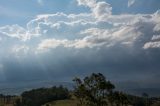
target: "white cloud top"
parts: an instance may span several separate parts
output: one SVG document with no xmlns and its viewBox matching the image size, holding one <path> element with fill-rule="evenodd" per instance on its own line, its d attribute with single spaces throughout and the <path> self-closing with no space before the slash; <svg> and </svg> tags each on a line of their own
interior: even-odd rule
<svg viewBox="0 0 160 106">
<path fill-rule="evenodd" d="M 154 36 L 160 34 L 160 15 L 158 11 L 153 14 L 128 14 L 112 15 L 112 9 L 111 5 L 103 1 L 99 2 L 95 0 L 77 0 L 78 5 L 82 5 L 88 7 L 91 11 L 90 13 L 72 14 L 59 13 L 53 14 L 45 14 L 39 15 L 34 19 L 28 22 L 25 29 L 18 25 L 9 25 L 0 27 L 0 34 L 2 34 L 1 41 L 5 38 L 5 36 L 12 38 L 16 38 L 17 40 L 24 41 L 22 45 L 27 45 L 31 48 L 35 50 L 42 51 L 48 49 L 54 49 L 60 47 L 69 48 L 73 48 L 77 49 L 82 48 L 107 47 L 105 48 L 110 47 L 118 45 L 127 46 L 133 47 L 139 45 L 139 47 L 143 49 L 154 48 L 159 48 L 159 36 Z M 128 0 L 128 5 L 131 6 L 136 1 L 132 0 Z M 34 42 L 33 45 L 27 43 L 31 41 Z M 27 47 L 23 47 L 19 50 L 26 48 Z M 156 39 L 156 41 L 151 41 Z M 18 50 L 20 49 L 15 49 Z"/>
<path fill-rule="evenodd" d="M 128 7 L 130 7 L 134 4 L 136 0 L 128 0 Z"/>
</svg>

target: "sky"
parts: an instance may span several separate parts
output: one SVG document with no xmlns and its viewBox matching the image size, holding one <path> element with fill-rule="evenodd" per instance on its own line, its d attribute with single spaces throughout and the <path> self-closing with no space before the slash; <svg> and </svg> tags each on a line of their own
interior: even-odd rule
<svg viewBox="0 0 160 106">
<path fill-rule="evenodd" d="M 71 82 L 74 77 L 77 76 L 83 77 L 92 73 L 93 72 L 97 73 L 99 72 L 104 74 L 109 79 L 115 82 L 124 82 L 133 86 L 160 88 L 160 0 L 0 0 L 0 82 L 6 83 L 9 82 L 34 81 L 50 80 Z"/>
</svg>

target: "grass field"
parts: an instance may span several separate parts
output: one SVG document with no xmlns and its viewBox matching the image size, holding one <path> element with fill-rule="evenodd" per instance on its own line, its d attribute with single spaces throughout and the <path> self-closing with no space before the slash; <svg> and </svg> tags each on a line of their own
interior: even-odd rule
<svg viewBox="0 0 160 106">
<path fill-rule="evenodd" d="M 0 102 L 0 106 L 15 106 L 13 104 L 9 103 L 7 104 Z"/>
<path fill-rule="evenodd" d="M 76 101 L 74 100 L 59 100 L 57 101 L 48 103 L 43 106 L 76 106 Z"/>
</svg>

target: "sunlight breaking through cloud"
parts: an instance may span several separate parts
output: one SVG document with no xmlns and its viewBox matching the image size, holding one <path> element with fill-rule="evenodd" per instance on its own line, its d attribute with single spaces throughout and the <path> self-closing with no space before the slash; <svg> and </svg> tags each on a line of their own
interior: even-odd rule
<svg viewBox="0 0 160 106">
<path fill-rule="evenodd" d="M 159 68 L 160 38 L 160 10 L 154 11 L 156 12 L 146 14 L 144 13 L 123 13 L 115 14 L 114 11 L 115 11 L 111 4 L 105 1 L 91 0 L 77 0 L 77 8 L 83 8 L 89 11 L 85 12 L 63 12 L 63 11 L 51 14 L 43 14 L 39 14 L 30 20 L 24 25 L 17 24 L 11 25 L 6 25 L 0 26 L 0 44 L 1 48 L 0 53 L 0 61 L 3 65 L 3 73 L 6 77 L 6 79 L 12 81 L 13 79 L 16 80 L 22 79 L 26 80 L 31 79 L 37 79 L 53 77 L 53 76 L 58 79 L 59 75 L 64 76 L 64 79 L 74 75 L 76 73 L 80 74 L 83 73 L 90 73 L 92 70 L 99 71 L 109 74 L 113 77 L 118 76 L 119 79 L 124 80 L 123 78 L 127 77 L 129 80 L 133 80 L 133 77 L 129 77 L 127 76 L 133 74 L 133 76 L 139 73 L 136 80 L 145 80 L 152 73 L 154 78 L 156 74 L 160 75 L 157 71 L 160 67 Z M 128 0 L 128 6 L 131 6 L 136 2 L 133 0 Z M 142 76 L 146 72 L 146 77 Z M 26 77 L 27 74 L 30 77 Z M 41 0 L 39 2 L 41 5 Z M 155 77 L 158 79 L 160 77 Z"/>
</svg>

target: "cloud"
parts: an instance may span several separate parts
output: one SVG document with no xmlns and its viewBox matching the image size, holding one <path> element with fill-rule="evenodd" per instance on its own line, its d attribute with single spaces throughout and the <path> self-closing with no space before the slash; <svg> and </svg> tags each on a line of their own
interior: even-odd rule
<svg viewBox="0 0 160 106">
<path fill-rule="evenodd" d="M 144 46 L 143 48 L 145 49 L 156 48 L 160 48 L 160 41 L 155 41 L 157 42 L 147 42 Z"/>
<path fill-rule="evenodd" d="M 145 49 L 156 49 L 160 48 L 160 35 L 153 35 L 153 38 L 152 36 L 151 41 L 145 43 L 143 47 Z"/>
<path fill-rule="evenodd" d="M 56 39 L 52 39 L 51 37 L 51 40 L 48 39 L 41 42 L 38 47 L 42 50 L 43 50 L 43 48 L 47 49 L 56 48 L 60 46 L 62 47 L 62 46 L 66 48 L 90 48 L 103 46 L 108 47 L 120 45 L 133 46 L 133 47 L 138 45 L 140 49 L 143 45 L 144 44 L 149 41 L 156 32 L 155 33 L 154 27 L 160 22 L 155 21 L 155 20 L 157 16 L 155 12 L 154 14 L 147 15 L 149 14 L 129 15 L 123 15 L 117 16 L 119 15 L 113 15 L 107 19 L 106 17 L 106 20 L 96 20 L 96 18 L 89 22 L 84 19 L 83 21 L 79 21 L 79 18 L 78 20 L 70 21 L 70 18 L 64 20 L 67 20 L 62 22 L 62 21 L 55 23 L 50 23 L 52 22 L 50 17 L 52 17 L 52 19 L 55 19 L 51 16 L 45 18 L 45 22 L 51 24 L 48 26 L 55 26 L 56 31 L 60 29 L 67 28 L 73 28 L 72 34 L 75 36 L 71 39 L 70 38 L 66 39 L 68 37 L 66 36 L 65 36 L 65 40 L 63 37 L 60 41 L 60 37 Z M 106 28 L 110 24 L 108 24 L 103 28 L 99 28 L 96 26 L 101 26 L 102 22 L 108 22 L 109 20 L 112 26 L 111 30 Z M 58 33 L 54 32 L 58 35 L 67 35 L 66 34 Z M 46 21 L 50 18 L 50 22 Z M 67 25 L 67 27 L 63 25 L 62 24 L 62 23 L 66 25 Z M 68 15 L 62 14 L 66 17 Z M 84 27 L 81 29 L 80 31 L 80 27 Z M 75 33 L 74 33 L 75 29 L 77 32 Z M 75 34 L 79 34 L 76 37 Z M 78 36 L 82 36 L 79 39 Z M 78 32 L 77 29 L 76 28 L 78 28 Z"/>
<path fill-rule="evenodd" d="M 24 41 L 30 38 L 29 37 L 27 34 L 26 30 L 18 25 L 15 25 L 9 26 L 8 25 L 0 28 L 0 33 L 1 33 L 10 37 L 16 38 L 21 40 L 25 40 Z"/>
<path fill-rule="evenodd" d="M 12 53 L 14 53 L 16 57 L 21 58 L 22 56 L 26 56 L 27 55 L 29 51 L 29 47 L 25 45 L 17 45 L 12 48 Z"/>
<path fill-rule="evenodd" d="M 96 18 L 100 20 L 104 19 L 110 15 L 112 14 L 111 10 L 112 12 L 112 6 L 111 8 L 110 4 L 107 3 L 102 1 L 103 2 L 97 2 L 97 0 L 77 0 L 79 5 L 83 5 L 89 7 L 91 9 L 92 13 L 94 16 Z"/>
<path fill-rule="evenodd" d="M 158 11 L 153 14 L 128 14 L 112 15 L 112 7 L 107 3 L 103 1 L 99 2 L 95 0 L 77 0 L 79 5 L 83 5 L 88 7 L 91 9 L 91 13 L 71 14 L 60 13 L 50 14 L 45 14 L 39 15 L 34 19 L 27 23 L 26 28 L 16 25 L 0 27 L 0 33 L 1 33 L 10 37 L 19 39 L 23 41 L 28 41 L 34 37 L 35 37 L 36 42 L 40 42 L 38 45 L 37 50 L 50 49 L 59 48 L 57 47 L 74 48 L 76 49 L 81 48 L 90 48 L 103 46 L 108 47 L 119 45 L 137 46 L 139 42 L 139 47 L 144 47 L 145 43 L 150 42 L 153 35 L 158 34 L 159 17 L 159 13 Z"/>
<path fill-rule="evenodd" d="M 31 20 L 25 25 L 23 27 L 19 25 L 8 25 L 0 27 L 0 48 L 1 46 L 0 55 L 0 63 L 2 63 L 4 67 L 4 72 L 7 81 L 39 79 L 44 79 L 53 78 L 61 80 L 62 79 L 71 79 L 74 75 L 79 75 L 83 76 L 92 72 L 101 72 L 110 77 L 114 80 L 118 80 L 125 81 L 126 79 L 131 80 L 141 80 L 148 81 L 147 78 L 154 78 L 155 73 L 160 76 L 160 73 L 156 70 L 159 70 L 159 49 L 160 33 L 159 29 L 160 17 L 158 9 L 157 12 L 148 14 L 113 14 L 111 5 L 105 1 L 87 0 L 77 0 L 79 5 L 88 7 L 91 11 L 87 13 L 72 14 L 68 14 L 61 12 L 50 14 L 40 14 Z"/>
<path fill-rule="evenodd" d="M 96 44 L 93 43 L 95 42 L 89 41 L 91 39 L 88 37 L 86 37 L 82 39 L 71 40 L 63 39 L 64 40 L 52 39 L 46 39 L 41 42 L 38 46 L 37 50 L 40 51 L 38 50 L 43 51 L 53 49 L 60 47 L 69 48 L 73 48 L 77 49 L 84 48 L 93 48 L 95 46 L 99 46 Z"/>
<path fill-rule="evenodd" d="M 77 0 L 78 4 L 79 5 L 83 5 L 88 7 L 93 8 L 96 6 L 96 2 L 98 1 L 94 0 Z"/>
<path fill-rule="evenodd" d="M 53 49 L 62 46 L 66 48 L 76 48 L 74 49 L 83 48 L 90 48 L 103 46 L 108 47 L 119 45 L 123 45 L 134 46 L 140 44 L 139 46 L 143 48 L 144 44 L 151 41 L 152 36 L 159 34 L 159 18 L 160 16 L 158 11 L 153 14 L 128 14 L 112 15 L 112 7 L 108 3 L 103 1 L 99 2 L 95 0 L 77 0 L 78 4 L 86 6 L 91 9 L 91 13 L 71 14 L 60 13 L 50 14 L 45 14 L 39 15 L 32 20 L 27 23 L 26 28 L 24 28 L 18 25 L 15 25 L 0 27 L 0 33 L 9 37 L 19 39 L 19 40 L 28 42 L 35 37 L 36 42 L 40 43 L 33 46 L 38 45 L 37 50 L 41 50 L 49 48 Z M 142 42 L 138 42 L 138 40 L 141 41 Z"/>
<path fill-rule="evenodd" d="M 160 35 L 153 35 L 152 40 L 160 40 Z"/>
<path fill-rule="evenodd" d="M 134 4 L 136 0 L 128 0 L 128 7 L 130 7 Z"/>
<path fill-rule="evenodd" d="M 37 36 L 40 34 L 37 32 L 31 32 L 28 30 L 16 24 L 17 25 L 10 25 L 12 26 L 6 25 L 7 26 L 0 27 L 0 33 L 7 36 L 12 38 L 16 38 L 22 41 L 25 41 L 30 39 L 32 35 L 33 36 Z"/>
<path fill-rule="evenodd" d="M 127 44 L 132 44 L 136 39 L 137 38 L 142 35 L 142 33 L 137 31 L 134 30 L 136 30 L 135 27 L 131 26 L 125 26 L 127 27 L 116 28 L 111 31 L 110 30 L 95 28 L 85 29 L 87 30 L 81 31 L 82 36 L 83 35 L 87 35 L 85 37 L 81 39 L 69 40 L 65 39 L 61 40 L 55 39 L 46 39 L 41 42 L 38 47 L 39 50 L 52 49 L 56 48 L 60 46 L 67 48 L 91 48 L 95 47 L 104 46 L 108 47 L 117 45 L 121 44 L 125 45 L 123 44 L 129 45 Z M 128 35 L 129 36 L 124 36 L 124 35 Z"/>
<path fill-rule="evenodd" d="M 95 18 L 98 18 L 100 20 L 104 19 L 110 16 L 112 14 L 111 10 L 112 12 L 112 7 L 110 6 L 111 5 L 105 2 L 99 2 L 97 3 L 95 8 L 93 8 L 93 11 L 92 9 L 94 16 L 95 14 Z"/>
<path fill-rule="evenodd" d="M 46 39 L 44 40 L 39 44 L 38 49 L 40 50 L 53 48 L 53 49 L 58 47 L 59 46 L 63 46 L 68 44 L 68 40 L 62 40 L 50 39 Z"/>
</svg>

